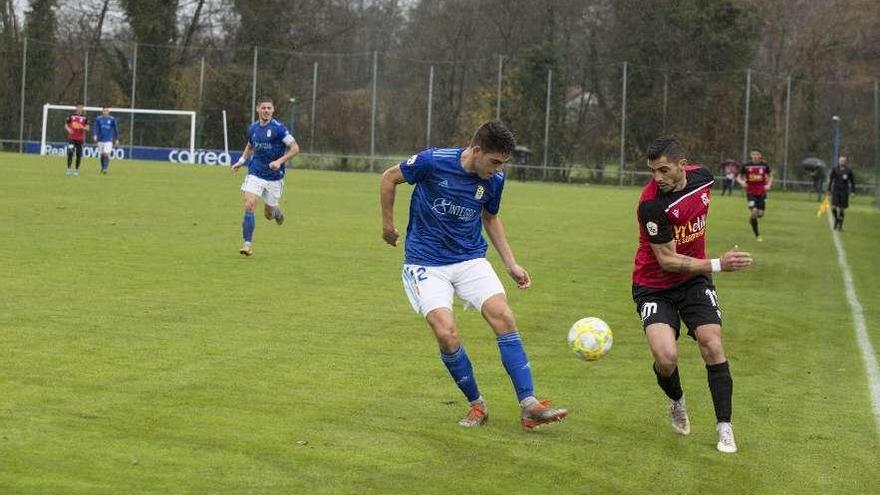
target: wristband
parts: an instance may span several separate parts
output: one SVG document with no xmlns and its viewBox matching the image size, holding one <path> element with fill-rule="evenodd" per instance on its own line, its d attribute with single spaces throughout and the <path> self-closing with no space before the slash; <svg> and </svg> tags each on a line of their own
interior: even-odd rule
<svg viewBox="0 0 880 495">
<path fill-rule="evenodd" d="M 720 258 L 714 258 L 710 260 L 712 273 L 713 272 L 720 272 L 722 271 L 722 267 Z"/>
</svg>

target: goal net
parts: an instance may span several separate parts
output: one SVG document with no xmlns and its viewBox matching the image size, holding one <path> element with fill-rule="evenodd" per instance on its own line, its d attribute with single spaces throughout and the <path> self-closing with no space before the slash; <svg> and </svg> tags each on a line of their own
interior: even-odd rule
<svg viewBox="0 0 880 495">
<path fill-rule="evenodd" d="M 119 131 L 119 142 L 114 148 L 113 158 L 137 159 L 150 157 L 159 153 L 167 153 L 169 161 L 195 163 L 196 153 L 196 111 L 148 109 L 109 107 L 110 115 L 116 118 Z M 48 104 L 43 105 L 40 155 L 58 153 L 66 145 L 67 137 L 64 125 L 66 116 L 76 110 L 73 105 Z M 85 106 L 84 111 L 93 130 L 95 119 L 101 115 L 102 107 Z M 93 145 L 91 130 L 86 133 L 84 153 L 88 156 L 97 153 Z"/>
</svg>

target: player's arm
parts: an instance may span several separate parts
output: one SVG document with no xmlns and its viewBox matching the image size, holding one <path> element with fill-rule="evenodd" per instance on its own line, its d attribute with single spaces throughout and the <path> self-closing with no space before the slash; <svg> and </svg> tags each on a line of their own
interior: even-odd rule
<svg viewBox="0 0 880 495">
<path fill-rule="evenodd" d="M 767 175 L 767 179 L 765 185 L 765 190 L 770 190 L 772 187 L 774 176 L 772 172 L 768 170 Z"/>
<path fill-rule="evenodd" d="M 235 172 L 244 165 L 251 156 L 252 156 L 253 152 L 250 142 L 248 142 L 240 158 L 236 163 L 232 165 L 231 170 Z"/>
<path fill-rule="evenodd" d="M 380 183 L 380 202 L 382 221 L 382 237 L 385 242 L 392 246 L 396 246 L 400 235 L 394 224 L 394 204 L 397 186 L 406 181 L 399 164 L 387 169 L 382 175 Z"/>
<path fill-rule="evenodd" d="M 271 169 L 276 170 L 280 168 L 280 166 L 295 156 L 300 152 L 300 148 L 298 144 L 295 140 L 292 135 L 289 134 L 284 138 L 284 142 L 287 148 L 285 154 L 278 159 L 270 163 L 269 166 Z"/>
<path fill-rule="evenodd" d="M 662 269 L 667 272 L 678 273 L 706 274 L 718 271 L 723 271 L 727 272 L 740 270 L 751 265 L 752 259 L 750 253 L 740 251 L 735 247 L 724 254 L 721 258 L 711 259 L 699 259 L 677 253 L 675 239 L 662 244 L 650 243 L 651 248 Z"/>
<path fill-rule="evenodd" d="M 114 117 L 111 121 L 112 124 L 112 128 L 114 144 L 118 144 L 119 140 L 119 135 L 118 124 L 117 120 Z"/>
<path fill-rule="evenodd" d="M 499 254 L 509 275 L 516 281 L 518 287 L 522 289 L 528 288 L 531 282 L 529 274 L 524 268 L 517 264 L 511 248 L 508 242 L 503 224 L 499 216 L 491 213 L 484 208 L 482 211 L 482 222 L 487 234 L 496 250 Z"/>
</svg>

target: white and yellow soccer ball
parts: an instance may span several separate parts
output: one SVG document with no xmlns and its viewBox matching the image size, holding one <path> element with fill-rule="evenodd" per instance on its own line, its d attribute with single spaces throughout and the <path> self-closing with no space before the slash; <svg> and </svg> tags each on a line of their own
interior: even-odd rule
<svg viewBox="0 0 880 495">
<path fill-rule="evenodd" d="M 568 343 L 570 348 L 578 358 L 587 361 L 593 361 L 599 359 L 610 351 L 613 343 L 613 336 L 612 331 L 606 322 L 596 317 L 586 317 L 575 322 L 570 329 L 568 333 Z"/>
</svg>

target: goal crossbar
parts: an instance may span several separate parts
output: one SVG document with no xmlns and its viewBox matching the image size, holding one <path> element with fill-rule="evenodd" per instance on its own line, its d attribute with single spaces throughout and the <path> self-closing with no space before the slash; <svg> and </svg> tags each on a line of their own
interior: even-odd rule
<svg viewBox="0 0 880 495">
<path fill-rule="evenodd" d="M 188 116 L 190 120 L 190 141 L 189 139 L 190 162 L 193 163 L 195 159 L 196 111 L 178 110 L 144 109 L 135 108 L 109 107 L 108 109 L 111 113 L 140 114 L 173 115 Z M 76 106 L 45 103 L 43 106 L 40 151 L 40 155 L 45 155 L 46 151 L 47 128 L 48 112 L 51 109 L 64 110 L 75 110 Z M 104 107 L 87 106 L 83 106 L 84 111 L 101 112 Z M 132 128 L 128 132 L 133 133 Z"/>
</svg>

